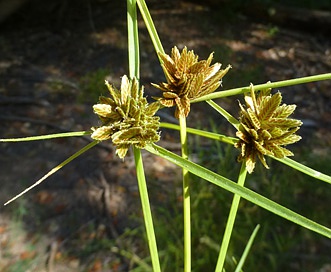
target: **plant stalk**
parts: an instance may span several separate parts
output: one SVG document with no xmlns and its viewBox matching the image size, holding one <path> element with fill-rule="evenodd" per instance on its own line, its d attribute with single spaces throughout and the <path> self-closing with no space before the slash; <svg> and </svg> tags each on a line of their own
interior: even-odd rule
<svg viewBox="0 0 331 272">
<path fill-rule="evenodd" d="M 139 148 L 133 147 L 135 161 L 137 174 L 138 184 L 143 213 L 147 236 L 151 257 L 153 269 L 154 272 L 161 272 L 160 266 L 157 246 L 154 229 L 151 210 L 150 205 L 147 188 L 142 158 L 141 153 Z"/>
<path fill-rule="evenodd" d="M 190 191 L 189 172 L 186 168 L 182 168 L 183 186 L 183 204 L 184 226 L 184 272 L 191 272 L 191 220 L 190 215 L 191 211 L 190 206 Z M 186 121 L 186 117 L 180 115 L 180 134 L 181 148 L 182 158 L 186 160 L 188 159 L 187 138 Z"/>
<path fill-rule="evenodd" d="M 305 217 L 263 196 L 256 193 L 248 188 L 241 186 L 227 178 L 215 173 L 210 170 L 205 168 L 200 165 L 187 160 L 182 159 L 182 157 L 175 154 L 174 153 L 155 144 L 146 145 L 145 149 L 155 155 L 162 157 L 171 162 L 179 166 L 179 167 L 188 169 L 191 173 L 200 177 L 226 190 L 239 195 L 249 201 L 273 213 L 305 228 L 329 238 L 331 238 L 331 229 Z"/>
<path fill-rule="evenodd" d="M 215 110 L 219 113 L 233 126 L 238 130 L 239 128 L 240 122 L 224 109 L 212 100 L 206 100 L 207 103 Z"/>
<path fill-rule="evenodd" d="M 46 179 L 55 173 L 63 167 L 84 153 L 91 148 L 98 144 L 98 141 L 93 141 L 75 153 L 58 165 L 49 171 L 48 173 L 38 180 L 33 184 L 14 197 L 7 201 L 4 205 L 7 205 L 26 193 L 35 187 L 40 184 Z"/>
<path fill-rule="evenodd" d="M 233 272 L 242 272 L 242 268 L 246 259 L 247 259 L 248 254 L 250 251 L 253 244 L 255 238 L 260 227 L 259 223 L 255 228 L 248 242 L 245 247 L 245 249 L 238 263 L 235 271 Z"/>
<path fill-rule="evenodd" d="M 254 85 L 254 90 L 256 91 L 271 88 L 277 88 L 284 87 L 312 82 L 326 80 L 330 80 L 331 78 L 331 73 L 326 73 L 328 74 L 322 74 L 293 79 L 274 82 L 270 82 L 263 84 Z M 250 92 L 250 86 L 245 86 L 247 87 L 241 87 L 228 90 L 225 90 L 211 93 L 190 101 L 192 103 L 200 102 L 202 101 L 231 96 L 237 95 L 245 93 Z"/>
<path fill-rule="evenodd" d="M 218 259 L 217 264 L 215 271 L 218 272 L 222 272 L 230 240 L 233 228 L 239 205 L 240 200 L 240 196 L 236 194 L 235 194 L 233 198 L 232 204 L 230 210 L 226 227 L 222 242 Z M 245 165 L 245 163 L 242 163 L 237 183 L 240 186 L 244 186 L 244 184 L 246 177 L 247 171 Z"/>
<path fill-rule="evenodd" d="M 137 0 L 137 4 L 138 6 L 146 26 L 150 36 L 156 52 L 157 53 L 159 52 L 164 53 L 164 50 L 161 42 L 158 35 L 152 19 L 145 1 L 143 0 Z"/>
<path fill-rule="evenodd" d="M 129 68 L 129 72 L 130 78 L 135 77 L 139 80 L 140 62 L 139 55 L 140 57 L 139 50 L 139 45 L 138 26 L 137 17 L 136 0 L 127 0 L 127 17 L 128 39 L 128 46 Z"/>
<path fill-rule="evenodd" d="M 26 137 L 14 138 L 0 139 L 0 142 L 18 142 L 31 141 L 35 141 L 51 139 L 69 137 L 80 137 L 86 135 L 90 135 L 93 133 L 90 131 L 79 131 L 77 132 L 72 132 L 60 133 L 44 135 L 32 136 Z"/>
<path fill-rule="evenodd" d="M 161 272 L 160 266 L 157 246 L 154 229 L 151 210 L 150 205 L 147 188 L 143 164 L 141 153 L 140 149 L 133 146 L 134 155 L 136 168 L 138 184 L 143 213 L 147 236 L 148 243 L 154 272 Z M 139 81 L 139 68 L 140 66 L 139 49 L 138 26 L 137 19 L 136 0 L 127 0 L 128 43 L 129 68 L 129 72 L 130 78 L 136 77 Z"/>
<path fill-rule="evenodd" d="M 283 158 L 275 158 L 277 157 L 269 156 L 272 158 L 284 164 L 289 166 L 294 169 L 312 177 L 328 183 L 331 184 L 331 176 L 329 176 L 313 169 L 306 166 L 287 157 Z M 231 137 L 220 134 L 202 130 L 187 127 L 187 132 L 207 138 L 212 139 L 233 145 L 237 142 L 238 142 L 238 138 Z M 177 124 L 167 123 L 161 122 L 160 127 L 173 129 L 176 130 L 180 130 L 180 126 L 176 125 Z"/>
</svg>

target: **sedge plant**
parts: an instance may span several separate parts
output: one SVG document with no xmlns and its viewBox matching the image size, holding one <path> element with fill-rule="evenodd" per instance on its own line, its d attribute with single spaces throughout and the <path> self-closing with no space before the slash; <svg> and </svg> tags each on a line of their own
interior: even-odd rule
<svg viewBox="0 0 331 272">
<path fill-rule="evenodd" d="M 311 82 L 331 79 L 331 73 L 256 85 L 245 86 L 229 90 L 217 91 L 232 66 L 221 69 L 221 64 L 217 62 L 213 64 L 213 54 L 211 53 L 207 60 L 199 60 L 198 55 L 184 47 L 181 52 L 175 45 L 169 55 L 165 53 L 148 9 L 144 0 L 127 0 L 127 11 L 129 66 L 128 76 L 123 74 L 120 89 L 105 81 L 110 96 L 101 96 L 93 108 L 94 113 L 98 115 L 101 124 L 92 127 L 90 131 L 72 132 L 48 135 L 34 136 L 23 138 L 0 139 L 1 142 L 12 142 L 42 140 L 63 137 L 75 137 L 90 135 L 93 141 L 52 169 L 32 185 L 5 203 L 6 205 L 23 195 L 86 151 L 103 141 L 111 141 L 119 158 L 124 159 L 131 147 L 135 158 L 137 177 L 153 271 L 161 271 L 161 267 L 157 245 L 141 153 L 142 148 L 177 165 L 182 169 L 183 187 L 184 271 L 188 272 L 192 270 L 190 207 L 191 200 L 190 187 L 195 185 L 190 178 L 189 173 L 215 185 L 234 194 L 224 234 L 220 234 L 221 245 L 215 271 L 224 271 L 224 264 L 240 201 L 243 198 L 275 214 L 325 237 L 331 238 L 331 229 L 305 217 L 249 189 L 244 186 L 247 175 L 253 174 L 256 164 L 261 163 L 266 169 L 270 168 L 264 158 L 267 156 L 318 180 L 331 183 L 331 177 L 287 157 L 295 155 L 286 146 L 299 141 L 301 137 L 296 134 L 302 124 L 300 120 L 289 118 L 297 106 L 282 104 L 282 96 L 280 92 L 272 93 L 272 89 Z M 187 144 L 189 133 L 231 145 L 239 151 L 238 161 L 241 165 L 237 183 L 196 163 L 189 160 Z M 165 75 L 165 82 L 151 84 L 157 89 L 162 91 L 162 96 L 154 96 L 155 102 L 148 103 L 140 82 L 139 38 L 138 34 L 137 7 L 140 11 L 151 38 L 155 51 Z M 190 103 L 205 102 L 229 122 L 236 130 L 236 138 L 187 126 L 186 118 L 190 113 Z M 180 131 L 181 156 L 156 144 L 161 137 L 160 131 L 163 127 Z M 212 100 L 236 95 L 244 95 L 244 104 L 239 103 L 239 120 L 232 116 Z M 157 114 L 163 107 L 175 107 L 175 116 L 179 121 L 179 125 L 168 123 L 161 123 Z M 241 271 L 259 227 L 258 225 L 252 235 L 241 259 L 238 263 L 236 271 Z"/>
</svg>

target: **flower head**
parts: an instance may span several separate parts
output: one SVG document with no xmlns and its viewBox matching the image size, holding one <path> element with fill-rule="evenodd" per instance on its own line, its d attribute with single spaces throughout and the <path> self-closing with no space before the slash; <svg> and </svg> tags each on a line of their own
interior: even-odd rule
<svg viewBox="0 0 331 272">
<path fill-rule="evenodd" d="M 284 104 L 280 105 L 282 97 L 279 92 L 273 95 L 270 94 L 271 89 L 261 91 L 256 98 L 255 95 L 253 85 L 251 85 L 251 95 L 245 95 L 246 108 L 239 103 L 241 109 L 240 116 L 240 122 L 239 129 L 236 134 L 240 141 L 235 146 L 241 149 L 241 153 L 238 158 L 238 161 L 246 161 L 246 168 L 249 173 L 253 173 L 257 156 L 264 166 L 269 168 L 263 155 L 273 156 L 279 158 L 283 158 L 287 156 L 293 156 L 292 152 L 282 146 L 294 143 L 302 138 L 295 133 L 303 123 L 299 120 L 288 118 L 295 110 L 296 105 L 288 105 Z"/>
<path fill-rule="evenodd" d="M 140 90 L 138 81 L 134 78 L 131 82 L 127 76 L 123 76 L 120 91 L 113 87 L 106 81 L 105 83 L 109 90 L 111 98 L 102 96 L 99 99 L 99 103 L 93 106 L 93 110 L 99 117 L 102 122 L 101 126 L 92 128 L 93 132 L 91 136 L 94 139 L 100 141 L 111 139 L 116 148 L 116 153 L 120 158 L 124 158 L 131 144 L 139 148 L 144 148 L 147 143 L 158 141 L 160 137 L 157 131 L 159 127 L 159 117 L 154 116 L 159 108 L 159 103 L 156 102 L 149 104 L 143 94 L 143 86 Z"/>
<path fill-rule="evenodd" d="M 192 51 L 188 51 L 185 46 L 181 54 L 175 46 L 171 52 L 171 56 L 161 53 L 158 54 L 162 61 L 162 67 L 166 77 L 167 83 L 163 82 L 158 84 L 151 84 L 155 87 L 163 91 L 163 97 L 156 98 L 163 106 L 168 107 L 176 106 L 176 110 L 175 115 L 177 119 L 180 116 L 188 116 L 190 109 L 190 100 L 197 98 L 215 91 L 221 84 L 221 80 L 231 67 L 230 65 L 226 69 L 221 70 L 221 63 L 216 63 L 210 66 L 213 57 L 212 53 L 207 60 L 198 61 L 198 56 Z"/>
</svg>

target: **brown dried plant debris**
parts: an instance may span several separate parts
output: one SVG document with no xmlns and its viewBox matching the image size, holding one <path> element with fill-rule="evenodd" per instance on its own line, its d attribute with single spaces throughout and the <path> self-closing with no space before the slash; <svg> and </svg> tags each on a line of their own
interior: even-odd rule
<svg viewBox="0 0 331 272">
<path fill-rule="evenodd" d="M 287 156 L 293 156 L 294 154 L 283 146 L 299 141 L 301 137 L 295 134 L 303 123 L 299 120 L 288 118 L 295 110 L 296 105 L 288 105 L 284 104 L 280 105 L 282 98 L 280 91 L 272 95 L 270 93 L 271 89 L 264 90 L 260 91 L 256 98 L 254 91 L 252 84 L 250 95 L 245 95 L 246 107 L 239 103 L 240 109 L 240 124 L 239 129 L 236 134 L 240 141 L 235 146 L 241 149 L 241 153 L 238 158 L 238 161 L 245 161 L 247 172 L 252 173 L 255 167 L 257 157 L 267 169 L 268 167 L 264 155 L 273 156 L 279 158 L 283 158 Z"/>
<path fill-rule="evenodd" d="M 159 52 L 159 56 L 162 61 L 162 67 L 164 71 L 167 82 L 163 82 L 158 84 L 151 84 L 155 87 L 163 91 L 163 97 L 155 97 L 163 106 L 168 107 L 176 106 L 175 118 L 179 118 L 181 116 L 187 117 L 190 111 L 190 100 L 192 100 L 215 91 L 221 84 L 221 80 L 231 67 L 230 65 L 225 69 L 223 70 L 220 63 L 216 63 L 211 66 L 210 65 L 213 58 L 213 53 L 211 53 L 207 60 L 198 61 L 198 56 L 192 51 L 188 51 L 185 46 L 181 53 L 175 45 L 171 52 L 171 56 Z"/>
</svg>

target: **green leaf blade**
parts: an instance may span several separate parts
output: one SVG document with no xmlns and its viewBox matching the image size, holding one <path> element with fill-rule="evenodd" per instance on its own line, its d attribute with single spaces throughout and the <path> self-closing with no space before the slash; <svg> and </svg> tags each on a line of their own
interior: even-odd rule
<svg viewBox="0 0 331 272">
<path fill-rule="evenodd" d="M 322 235 L 326 237 L 331 238 L 331 229 L 330 229 L 303 216 L 294 212 L 287 208 L 282 206 L 275 202 L 244 187 L 239 186 L 234 182 L 188 160 L 185 160 L 179 156 L 157 145 L 153 144 L 154 145 L 147 145 L 146 150 L 156 155 L 160 156 L 177 165 L 183 168 L 185 168 L 192 173 L 222 188 L 231 192 L 239 195 L 249 201 L 277 215 L 295 223 L 303 227 L 313 231 Z"/>
</svg>

